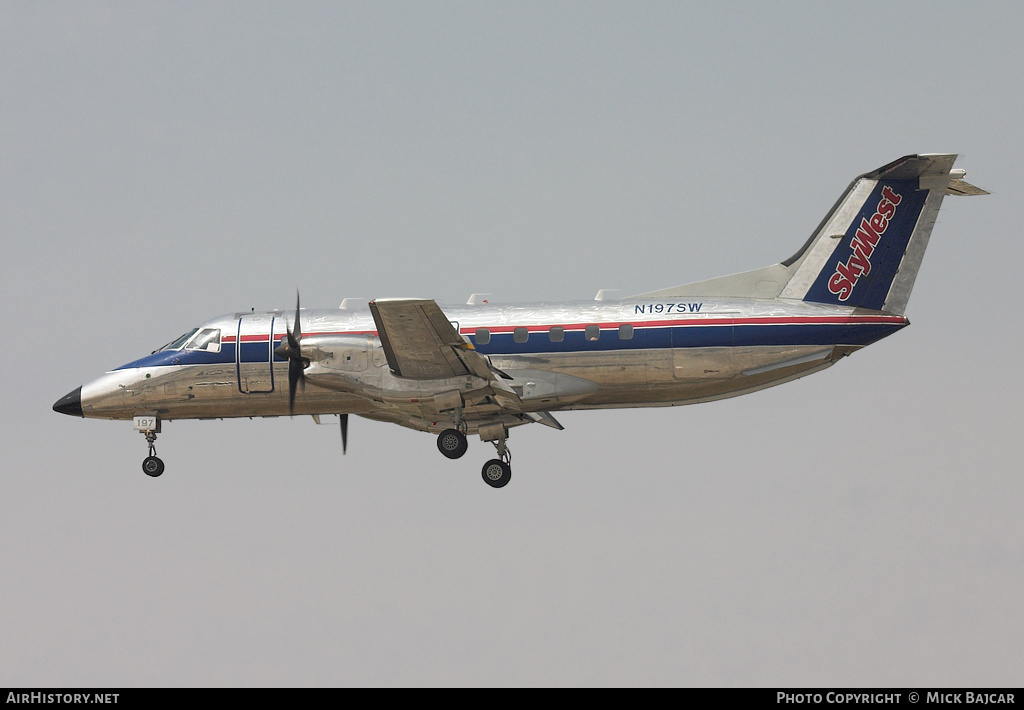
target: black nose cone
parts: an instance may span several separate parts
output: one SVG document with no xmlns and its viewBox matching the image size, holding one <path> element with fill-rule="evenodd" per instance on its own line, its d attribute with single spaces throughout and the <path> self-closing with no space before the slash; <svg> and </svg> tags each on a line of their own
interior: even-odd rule
<svg viewBox="0 0 1024 710">
<path fill-rule="evenodd" d="M 78 388 L 64 396 L 53 405 L 53 410 L 57 412 L 69 415 L 82 417 L 83 413 L 81 401 L 81 393 L 82 387 Z"/>
</svg>

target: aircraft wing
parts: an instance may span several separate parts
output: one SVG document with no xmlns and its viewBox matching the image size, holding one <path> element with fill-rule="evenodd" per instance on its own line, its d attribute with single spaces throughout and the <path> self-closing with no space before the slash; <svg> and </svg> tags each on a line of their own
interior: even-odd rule
<svg viewBox="0 0 1024 710">
<path fill-rule="evenodd" d="M 464 375 L 470 372 L 463 361 L 456 354 L 454 348 L 473 348 L 459 334 L 433 300 L 373 300 L 369 305 L 390 368 L 396 376 L 414 379 L 441 379 Z"/>
<path fill-rule="evenodd" d="M 496 401 L 504 407 L 517 412 L 521 406 L 521 399 L 504 379 L 503 373 L 491 367 L 488 357 L 475 351 L 474 346 L 462 338 L 435 301 L 428 299 L 373 300 L 369 305 L 389 367 L 396 376 L 411 379 L 446 379 L 470 374 L 488 380 Z"/>
</svg>

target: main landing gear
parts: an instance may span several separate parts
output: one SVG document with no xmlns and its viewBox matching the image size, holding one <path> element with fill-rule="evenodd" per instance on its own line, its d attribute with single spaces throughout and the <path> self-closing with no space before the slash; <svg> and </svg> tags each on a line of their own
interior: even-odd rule
<svg viewBox="0 0 1024 710">
<path fill-rule="evenodd" d="M 485 483 L 495 488 L 501 488 L 508 484 L 511 478 L 511 469 L 510 464 L 511 456 L 507 447 L 504 447 L 504 454 L 499 454 L 502 458 L 487 460 L 482 469 L 482 477 Z M 495 443 L 496 448 L 499 445 Z"/>
<path fill-rule="evenodd" d="M 133 421 L 135 429 L 144 434 L 148 445 L 148 455 L 142 463 L 142 469 L 145 474 L 151 477 L 158 477 L 164 472 L 165 466 L 163 461 L 156 456 L 155 441 L 160 430 L 160 422 L 158 418 L 149 416 L 136 416 Z"/>
<path fill-rule="evenodd" d="M 455 428 L 446 429 L 439 434 L 437 440 L 437 446 L 440 452 L 449 459 L 456 459 L 462 457 L 468 449 L 468 443 L 466 435 L 466 425 L 464 421 L 460 421 Z"/>
<path fill-rule="evenodd" d="M 480 427 L 481 440 L 493 442 L 499 457 L 485 462 L 481 472 L 484 482 L 495 488 L 505 487 L 511 479 L 511 454 L 506 443 L 507 437 L 507 430 L 503 424 Z M 458 419 L 455 423 L 455 428 L 444 429 L 437 437 L 437 446 L 440 452 L 449 459 L 456 459 L 462 457 L 468 449 L 468 442 L 466 434 L 468 427 L 464 420 Z"/>
<path fill-rule="evenodd" d="M 495 488 L 501 488 L 508 484 L 511 478 L 511 454 L 507 445 L 508 429 L 501 423 L 496 423 L 479 427 L 479 433 L 482 440 L 492 442 L 496 448 L 498 457 L 485 463 L 482 469 L 482 477 L 485 483 Z"/>
</svg>

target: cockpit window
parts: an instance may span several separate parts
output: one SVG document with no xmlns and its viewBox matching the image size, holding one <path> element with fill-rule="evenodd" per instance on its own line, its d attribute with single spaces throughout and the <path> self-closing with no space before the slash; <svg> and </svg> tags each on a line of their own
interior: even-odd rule
<svg viewBox="0 0 1024 710">
<path fill-rule="evenodd" d="M 189 331 L 175 340 L 165 345 L 154 352 L 157 352 L 169 350 L 177 350 L 181 348 L 188 339 L 194 335 L 199 329 L 198 328 L 194 328 Z"/>
<path fill-rule="evenodd" d="M 187 350 L 197 350 L 209 352 L 220 352 L 221 348 L 221 333 L 220 329 L 206 328 L 198 332 L 185 346 Z"/>
</svg>

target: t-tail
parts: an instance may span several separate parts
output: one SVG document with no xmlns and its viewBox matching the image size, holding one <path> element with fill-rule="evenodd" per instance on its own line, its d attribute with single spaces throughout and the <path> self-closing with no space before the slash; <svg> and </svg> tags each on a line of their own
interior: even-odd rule
<svg viewBox="0 0 1024 710">
<path fill-rule="evenodd" d="M 944 196 L 988 194 L 964 181 L 965 171 L 952 169 L 956 154 L 908 155 L 855 179 L 801 249 L 788 260 L 765 268 L 641 295 L 652 297 L 693 295 L 790 299 L 856 307 L 903 315 Z"/>
</svg>

